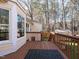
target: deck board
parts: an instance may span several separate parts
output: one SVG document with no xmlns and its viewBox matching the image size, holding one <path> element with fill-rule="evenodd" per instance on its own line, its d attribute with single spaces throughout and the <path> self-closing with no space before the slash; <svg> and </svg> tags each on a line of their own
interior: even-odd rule
<svg viewBox="0 0 79 59">
<path fill-rule="evenodd" d="M 24 58 L 27 53 L 29 49 L 55 49 L 59 50 L 64 57 L 66 59 L 68 59 L 66 57 L 58 48 L 53 42 L 42 41 L 38 42 L 37 42 L 32 41 L 28 42 L 17 51 L 15 52 L 0 58 L 1 59 L 24 59 Z"/>
</svg>

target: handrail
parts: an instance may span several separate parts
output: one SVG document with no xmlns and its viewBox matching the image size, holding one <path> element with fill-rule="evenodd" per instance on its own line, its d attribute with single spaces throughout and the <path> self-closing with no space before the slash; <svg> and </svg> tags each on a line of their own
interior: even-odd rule
<svg viewBox="0 0 79 59">
<path fill-rule="evenodd" d="M 54 34 L 59 35 L 66 37 L 74 39 L 78 39 L 79 41 L 79 36 L 75 36 L 63 34 L 57 33 Z"/>
<path fill-rule="evenodd" d="M 28 33 L 45 33 L 43 32 L 25 32 Z M 50 33 L 49 31 L 48 33 Z M 46 31 L 46 33 L 47 33 L 47 32 Z M 52 34 L 52 33 L 51 32 L 51 34 Z"/>
</svg>

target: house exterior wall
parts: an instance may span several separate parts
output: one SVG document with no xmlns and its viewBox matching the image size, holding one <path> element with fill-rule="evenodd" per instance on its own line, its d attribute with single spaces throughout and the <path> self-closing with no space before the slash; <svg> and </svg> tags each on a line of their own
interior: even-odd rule
<svg viewBox="0 0 79 59">
<path fill-rule="evenodd" d="M 26 43 L 26 30 L 24 31 L 25 35 L 23 37 L 17 38 L 17 14 L 19 14 L 23 16 L 24 18 L 24 23 L 25 21 L 24 25 L 24 29 L 26 29 L 26 14 L 14 3 L 9 1 L 5 3 L 0 3 L 0 8 L 4 9 L 9 10 L 9 40 L 0 41 L 0 56 L 3 56 L 16 51 L 22 46 Z"/>
<path fill-rule="evenodd" d="M 34 24 L 30 26 L 31 28 L 31 32 L 41 32 L 42 30 L 42 24 L 35 22 L 32 23 Z"/>
</svg>

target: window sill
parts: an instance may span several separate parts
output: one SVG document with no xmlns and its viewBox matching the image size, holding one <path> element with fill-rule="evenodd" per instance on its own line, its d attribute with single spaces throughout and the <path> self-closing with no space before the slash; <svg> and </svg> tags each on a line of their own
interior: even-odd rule
<svg viewBox="0 0 79 59">
<path fill-rule="evenodd" d="M 11 43 L 10 40 L 3 40 L 5 41 L 0 41 L 0 45 L 7 44 Z"/>
</svg>

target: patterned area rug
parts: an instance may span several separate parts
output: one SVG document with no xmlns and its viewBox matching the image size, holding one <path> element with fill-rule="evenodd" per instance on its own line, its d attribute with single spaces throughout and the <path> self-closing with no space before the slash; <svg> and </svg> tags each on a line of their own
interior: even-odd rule
<svg viewBox="0 0 79 59">
<path fill-rule="evenodd" d="M 63 57 L 58 50 L 48 50 L 36 49 L 30 49 L 24 59 L 65 59 Z"/>
</svg>

